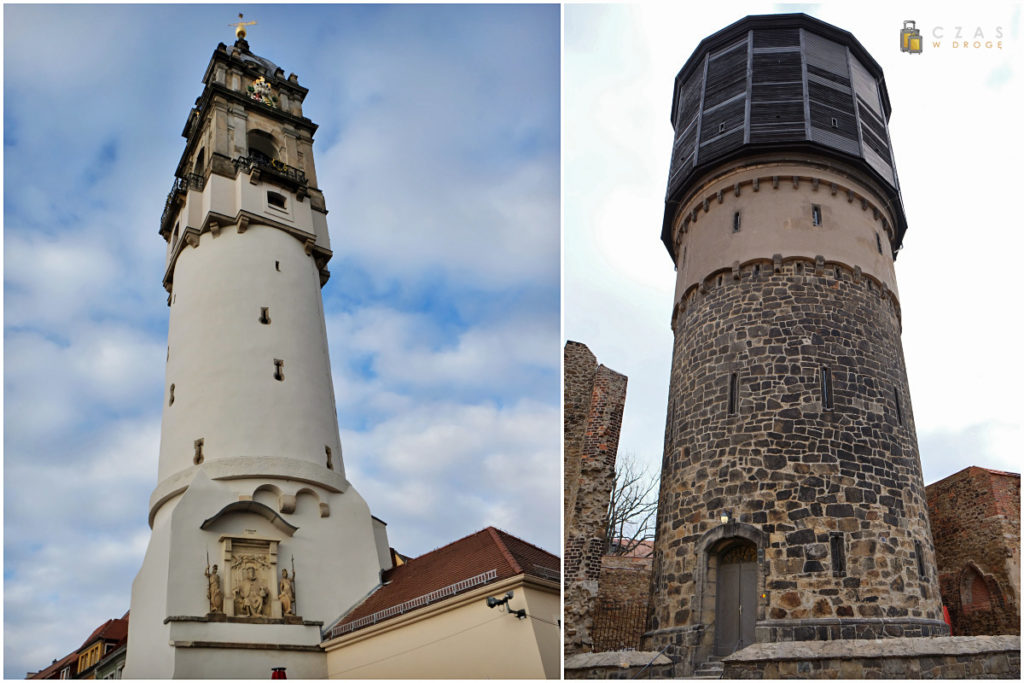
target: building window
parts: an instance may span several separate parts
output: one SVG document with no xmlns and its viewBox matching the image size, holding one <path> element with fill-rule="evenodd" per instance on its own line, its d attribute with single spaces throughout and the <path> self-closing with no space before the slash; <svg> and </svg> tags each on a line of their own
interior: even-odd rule
<svg viewBox="0 0 1024 683">
<path fill-rule="evenodd" d="M 915 539 L 914 545 L 918 571 L 919 579 L 924 580 L 926 579 L 925 569 L 923 557 L 923 552 L 921 542 Z"/>
<path fill-rule="evenodd" d="M 266 325 L 270 324 L 271 321 L 269 317 L 269 309 L 266 307 L 261 307 L 260 312 L 259 322 Z"/>
<path fill-rule="evenodd" d="M 729 415 L 733 415 L 737 413 L 738 395 L 738 378 L 736 373 L 731 373 L 729 380 L 728 412 Z"/>
<path fill-rule="evenodd" d="M 878 232 L 876 232 L 876 241 L 877 249 L 879 254 L 883 254 L 882 244 L 880 238 L 880 236 Z"/>
<path fill-rule="evenodd" d="M 724 122 L 719 124 L 719 132 L 720 134 L 725 132 L 726 128 L 726 124 Z"/>
<path fill-rule="evenodd" d="M 284 209 L 286 208 L 286 197 L 280 194 L 272 191 L 267 191 L 267 200 L 269 205 L 279 208 Z"/>
<path fill-rule="evenodd" d="M 253 160 L 267 163 L 277 157 L 276 151 L 277 147 L 274 136 L 264 131 L 258 129 L 247 132 L 247 138 L 248 154 Z"/>
<path fill-rule="evenodd" d="M 734 233 L 740 231 L 740 212 L 735 212 L 733 218 L 733 224 L 732 229 Z"/>
<path fill-rule="evenodd" d="M 821 368 L 820 379 L 823 410 L 830 411 L 834 409 L 833 398 L 832 374 L 830 368 Z"/>
<path fill-rule="evenodd" d="M 842 533 L 832 533 L 829 538 L 833 575 L 840 575 L 845 574 L 846 569 L 845 548 L 844 538 Z"/>
<path fill-rule="evenodd" d="M 278 381 L 283 381 L 284 378 L 283 373 L 283 360 L 278 359 L 274 359 L 274 379 Z"/>
<path fill-rule="evenodd" d="M 822 220 L 821 209 L 819 205 L 812 205 L 812 226 L 822 226 Z"/>
<path fill-rule="evenodd" d="M 837 129 L 839 128 L 839 124 L 837 118 L 833 117 L 831 119 L 831 127 Z"/>
<path fill-rule="evenodd" d="M 173 405 L 175 399 L 174 395 L 175 385 L 176 384 L 172 383 L 169 388 L 169 395 L 168 406 Z"/>
<path fill-rule="evenodd" d="M 195 465 L 201 464 L 204 460 L 203 448 L 204 442 L 204 438 L 200 438 L 194 441 L 194 456 L 193 461 Z"/>
<path fill-rule="evenodd" d="M 903 417 L 901 404 L 899 390 L 898 388 L 894 388 L 894 394 L 896 413 L 898 422 L 901 426 L 903 423 Z"/>
</svg>

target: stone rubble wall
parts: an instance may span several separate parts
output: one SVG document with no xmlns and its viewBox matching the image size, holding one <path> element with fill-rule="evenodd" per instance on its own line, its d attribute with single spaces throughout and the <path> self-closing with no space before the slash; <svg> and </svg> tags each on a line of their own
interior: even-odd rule
<svg viewBox="0 0 1024 683">
<path fill-rule="evenodd" d="M 900 322 L 892 298 L 871 279 L 842 264 L 816 259 L 777 256 L 712 275 L 684 302 L 674 323 L 675 341 L 652 586 L 652 616 L 646 648 L 656 650 L 677 641 L 669 656 L 696 659 L 704 655 L 713 636 L 714 582 L 707 569 L 713 541 L 744 534 L 758 549 L 758 642 L 792 639 L 801 625 L 800 638 L 871 638 L 906 635 L 945 635 L 919 455 L 900 336 Z M 832 410 L 823 406 L 821 368 L 831 370 Z M 736 411 L 729 414 L 730 375 L 737 375 Z M 836 620 L 835 628 L 816 627 L 823 620 Z M 728 525 L 718 521 L 722 511 L 731 515 Z"/>
<path fill-rule="evenodd" d="M 614 480 L 615 463 L 625 400 L 627 377 L 596 363 L 594 356 L 584 344 L 568 341 L 564 353 L 565 550 L 564 555 L 564 646 L 566 655 L 589 651 L 593 648 L 592 628 L 594 604 L 598 594 L 608 503 Z"/>
<path fill-rule="evenodd" d="M 954 635 L 1020 634 L 1020 475 L 974 467 L 970 467 L 926 487 L 930 519 L 934 536 L 942 599 L 949 611 Z M 983 581 L 982 590 L 971 589 L 972 581 Z"/>
<path fill-rule="evenodd" d="M 930 678 L 953 679 L 1020 679 L 1020 636 L 998 636 L 994 637 L 948 637 L 824 642 L 758 643 L 724 658 L 723 679 L 921 679 Z"/>
</svg>

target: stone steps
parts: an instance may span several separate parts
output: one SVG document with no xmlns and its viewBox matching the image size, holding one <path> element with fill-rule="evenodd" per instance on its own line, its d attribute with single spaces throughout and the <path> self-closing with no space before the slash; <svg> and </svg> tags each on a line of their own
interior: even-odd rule
<svg viewBox="0 0 1024 683">
<path fill-rule="evenodd" d="M 703 679 L 710 680 L 721 679 L 725 667 L 719 658 L 713 657 L 696 668 L 692 678 L 697 679 Z"/>
</svg>

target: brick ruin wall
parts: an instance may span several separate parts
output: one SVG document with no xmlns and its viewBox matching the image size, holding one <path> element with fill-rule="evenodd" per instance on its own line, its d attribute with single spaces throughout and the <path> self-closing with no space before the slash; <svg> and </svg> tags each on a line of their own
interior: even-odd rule
<svg viewBox="0 0 1024 683">
<path fill-rule="evenodd" d="M 1020 633 L 1020 475 L 970 467 L 926 487 L 928 506 L 935 543 L 942 599 L 949 611 L 954 635 L 996 635 Z"/>
<path fill-rule="evenodd" d="M 564 353 L 564 450 L 565 466 L 564 645 L 566 655 L 591 651 L 593 647 L 592 627 L 594 606 L 597 598 L 601 569 L 608 502 L 614 481 L 615 462 L 625 400 L 627 377 L 596 363 L 594 356 L 584 344 L 568 341 Z"/>
<path fill-rule="evenodd" d="M 674 318 L 675 339 L 652 586 L 652 615 L 646 649 L 658 650 L 670 643 L 674 658 L 685 657 L 687 648 L 708 646 L 714 615 L 714 581 L 707 569 L 712 540 L 742 534 L 757 544 L 758 583 L 757 642 L 943 634 L 932 541 L 894 297 L 877 281 L 839 262 L 777 256 L 714 273 L 684 295 Z M 822 370 L 828 368 L 832 409 L 823 406 Z M 732 516 L 728 525 L 718 521 L 723 510 Z M 730 405 L 731 383 L 735 385 L 734 411 Z"/>
<path fill-rule="evenodd" d="M 625 649 L 640 650 L 643 633 L 646 629 L 646 621 L 649 605 L 652 557 L 603 556 L 602 565 L 592 631 L 595 652 Z"/>
</svg>

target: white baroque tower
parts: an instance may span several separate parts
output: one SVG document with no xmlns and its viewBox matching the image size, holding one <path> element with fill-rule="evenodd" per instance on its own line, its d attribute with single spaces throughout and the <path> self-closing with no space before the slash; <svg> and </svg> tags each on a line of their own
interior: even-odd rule
<svg viewBox="0 0 1024 683">
<path fill-rule="evenodd" d="M 159 226 L 168 248 L 164 278 L 170 313 L 158 484 L 150 499 L 149 518 L 152 534 L 143 565 L 133 584 L 126 678 L 269 678 L 272 667 L 285 666 L 291 678 L 321 678 L 327 675 L 320 632 L 380 584 L 381 571 L 391 566 L 385 527 L 345 478 L 328 354 L 320 289 L 330 276 L 325 266 L 331 257 L 324 200 L 314 170 L 312 144 L 316 125 L 301 114 L 307 89 L 268 60 L 251 53 L 241 25 L 234 46 L 218 45 L 204 74 L 204 88 L 182 132 L 187 140 Z"/>
</svg>

